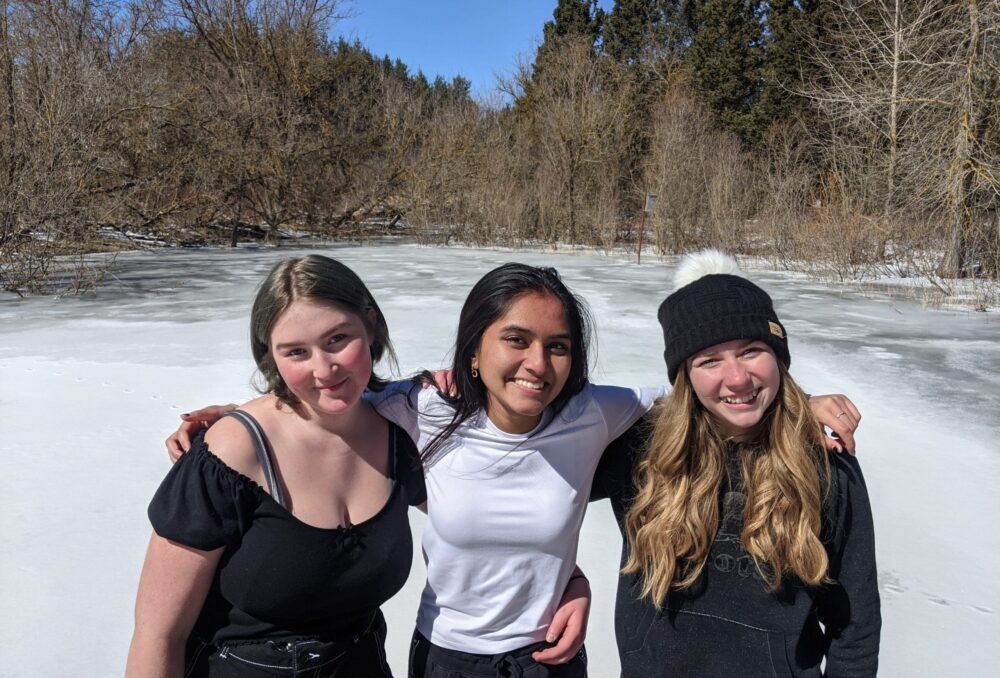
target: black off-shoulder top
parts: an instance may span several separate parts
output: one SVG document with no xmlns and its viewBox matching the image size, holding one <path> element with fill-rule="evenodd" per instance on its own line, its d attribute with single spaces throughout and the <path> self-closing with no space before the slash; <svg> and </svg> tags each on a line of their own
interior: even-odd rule
<svg viewBox="0 0 1000 678">
<path fill-rule="evenodd" d="M 416 448 L 404 431 L 391 424 L 390 447 L 393 488 L 384 508 L 366 521 L 343 528 L 322 529 L 301 522 L 251 479 L 230 468 L 210 451 L 199 433 L 190 450 L 170 470 L 149 505 L 148 516 L 157 535 L 199 550 L 226 548 L 191 636 L 214 644 L 235 640 L 304 637 L 334 639 L 363 629 L 380 606 L 404 585 L 412 563 L 412 540 L 407 517 L 408 505 L 419 505 L 426 500 L 423 477 Z"/>
</svg>

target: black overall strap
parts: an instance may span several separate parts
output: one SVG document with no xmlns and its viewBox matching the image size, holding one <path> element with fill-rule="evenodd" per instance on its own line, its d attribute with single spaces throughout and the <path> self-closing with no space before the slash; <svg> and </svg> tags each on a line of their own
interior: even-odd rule
<svg viewBox="0 0 1000 678">
<path fill-rule="evenodd" d="M 397 481 L 397 458 L 399 453 L 397 437 L 397 428 L 395 424 L 389 423 L 389 464 L 390 492 L 393 490 Z"/>
<path fill-rule="evenodd" d="M 249 414 L 240 410 L 233 410 L 224 415 L 234 417 L 244 425 L 251 437 L 260 465 L 263 469 L 270 494 L 273 500 L 283 507 L 287 508 L 281 487 L 276 477 L 269 444 L 259 423 Z"/>
</svg>

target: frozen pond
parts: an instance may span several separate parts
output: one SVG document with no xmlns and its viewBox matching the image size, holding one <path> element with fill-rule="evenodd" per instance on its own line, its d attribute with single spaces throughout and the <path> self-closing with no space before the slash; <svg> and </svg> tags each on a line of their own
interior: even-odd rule
<svg viewBox="0 0 1000 678">
<path fill-rule="evenodd" d="M 161 441 L 176 426 L 178 413 L 203 404 L 248 399 L 253 366 L 247 342 L 249 306 L 256 284 L 276 260 L 305 250 L 243 248 L 236 250 L 175 250 L 128 254 L 96 294 L 84 298 L 0 300 L 0 453 L 7 469 L 0 479 L 7 506 L 0 516 L 0 596 L 5 612 L 0 620 L 1 676 L 120 676 L 131 632 L 134 593 L 149 530 L 144 508 L 169 465 Z M 771 293 L 791 336 L 792 372 L 808 392 L 847 392 L 864 412 L 859 450 L 875 513 L 884 623 L 880 676 L 982 675 L 1000 663 L 1000 493 L 1000 314 L 931 310 L 889 297 L 867 298 L 793 275 L 758 270 L 750 275 Z M 670 286 L 674 262 L 633 262 L 599 255 L 430 248 L 390 244 L 363 247 L 335 246 L 318 250 L 347 262 L 368 284 L 388 318 L 403 374 L 446 363 L 462 300 L 474 281 L 493 266 L 512 260 L 558 267 L 569 286 L 588 300 L 600 330 L 594 381 L 639 386 L 665 380 L 661 336 L 654 312 Z M 595 586 L 588 646 L 594 678 L 618 675 L 611 622 L 620 539 L 607 503 L 592 505 L 581 537 L 580 563 Z M 388 604 L 390 661 L 397 676 L 405 675 L 406 653 L 424 573 L 419 553 L 405 590 Z M 412 529 L 419 536 L 422 518 L 414 512 Z"/>
</svg>

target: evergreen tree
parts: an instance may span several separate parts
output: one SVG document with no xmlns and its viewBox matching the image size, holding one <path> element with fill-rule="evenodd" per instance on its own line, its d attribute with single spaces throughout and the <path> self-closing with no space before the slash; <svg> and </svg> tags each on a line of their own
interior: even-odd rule
<svg viewBox="0 0 1000 678">
<path fill-rule="evenodd" d="M 543 43 L 542 48 L 556 40 L 570 36 L 583 36 L 596 46 L 599 40 L 604 16 L 604 11 L 597 6 L 597 0 L 559 0 L 553 12 L 553 20 L 546 22 L 543 27 Z"/>
<path fill-rule="evenodd" d="M 531 74 L 531 82 L 524 83 L 525 91 L 524 95 L 517 105 L 522 109 L 530 102 L 533 83 L 544 75 L 548 62 L 554 59 L 554 54 L 565 47 L 567 43 L 585 42 L 589 46 L 592 56 L 597 55 L 604 18 L 604 11 L 597 6 L 597 0 L 559 0 L 553 12 L 553 19 L 543 25 L 543 41 L 537 51 Z"/>
<path fill-rule="evenodd" d="M 766 47 L 766 58 L 759 102 L 755 109 L 755 114 L 759 124 L 765 126 L 772 121 L 785 118 L 803 104 L 794 92 L 801 91 L 801 71 L 806 39 L 803 12 L 796 0 L 770 0 L 767 15 L 768 40 Z"/>
<path fill-rule="evenodd" d="M 756 114 L 759 125 L 764 129 L 772 122 L 793 116 L 800 118 L 811 116 L 806 100 L 800 95 L 817 75 L 817 67 L 814 60 L 809 57 L 810 45 L 816 43 L 823 31 L 829 28 L 830 17 L 829 4 L 823 0 L 770 0 L 767 15 L 767 29 L 766 62 L 763 74 L 762 90 Z"/>
<path fill-rule="evenodd" d="M 683 0 L 617 0 L 612 10 L 605 18 L 603 36 L 603 51 L 610 56 L 625 63 L 653 63 L 667 59 L 672 61 L 685 47 L 689 37 L 682 19 Z"/>
<path fill-rule="evenodd" d="M 765 61 L 764 4 L 762 0 L 695 0 L 687 9 L 688 24 L 694 34 L 687 56 L 693 86 L 700 97 L 714 112 L 723 127 L 737 134 L 746 143 L 751 144 L 759 140 L 762 130 L 756 107 L 759 101 Z"/>
</svg>

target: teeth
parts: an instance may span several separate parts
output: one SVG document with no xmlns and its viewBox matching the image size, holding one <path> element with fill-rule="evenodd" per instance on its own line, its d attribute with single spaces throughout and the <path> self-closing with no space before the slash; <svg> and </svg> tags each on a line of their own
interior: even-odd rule
<svg viewBox="0 0 1000 678">
<path fill-rule="evenodd" d="M 543 386 L 543 382 L 534 382 L 518 378 L 513 381 L 518 385 L 527 388 L 535 390 L 541 390 Z"/>
<path fill-rule="evenodd" d="M 724 397 L 723 401 L 729 404 L 745 404 L 750 402 L 759 394 L 759 389 L 758 389 L 749 394 L 745 396 L 735 397 Z"/>
</svg>

